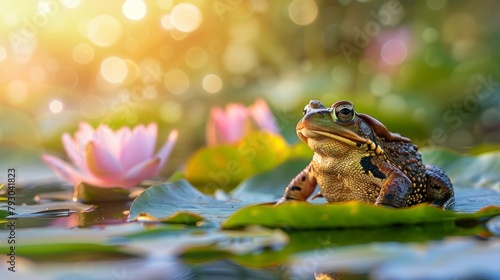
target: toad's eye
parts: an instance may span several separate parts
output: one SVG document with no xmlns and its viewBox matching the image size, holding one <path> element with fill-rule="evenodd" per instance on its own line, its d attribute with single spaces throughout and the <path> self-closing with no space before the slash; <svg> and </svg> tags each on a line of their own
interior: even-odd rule
<svg viewBox="0 0 500 280">
<path fill-rule="evenodd" d="M 354 108 L 352 104 L 340 104 L 334 108 L 335 115 L 336 119 L 337 119 L 342 122 L 348 122 L 353 120 L 355 116 Z"/>
</svg>

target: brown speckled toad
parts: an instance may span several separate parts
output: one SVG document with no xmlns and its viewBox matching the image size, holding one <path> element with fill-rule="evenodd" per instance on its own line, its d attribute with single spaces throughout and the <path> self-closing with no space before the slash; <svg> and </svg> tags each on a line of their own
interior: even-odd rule
<svg viewBox="0 0 500 280">
<path fill-rule="evenodd" d="M 348 101 L 338 101 L 328 109 L 319 101 L 311 100 L 304 110 L 304 115 L 296 127 L 298 137 L 315 152 L 310 164 L 291 181 L 279 203 L 288 200 L 306 201 L 318 183 L 321 191 L 313 197 L 323 196 L 328 203 L 347 201 L 360 201 L 372 204 L 401 208 L 424 202 L 446 209 L 454 205 L 454 191 L 450 180 L 442 170 L 435 166 L 423 164 L 416 145 L 412 144 L 410 139 L 388 131 L 382 123 L 370 116 L 355 112 L 353 104 Z"/>
</svg>

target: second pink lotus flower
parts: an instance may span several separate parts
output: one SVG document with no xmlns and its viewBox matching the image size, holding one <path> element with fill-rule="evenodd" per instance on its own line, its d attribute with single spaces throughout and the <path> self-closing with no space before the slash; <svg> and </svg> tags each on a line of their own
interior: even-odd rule
<svg viewBox="0 0 500 280">
<path fill-rule="evenodd" d="M 235 103 L 231 103 L 226 106 L 225 110 L 216 107 L 211 110 L 206 129 L 206 137 L 207 145 L 212 147 L 217 145 L 234 143 L 240 140 L 252 130 L 262 130 L 274 133 L 279 133 L 279 129 L 274 117 L 266 103 L 263 99 L 257 99 L 254 104 L 247 107 L 241 104 Z"/>
</svg>

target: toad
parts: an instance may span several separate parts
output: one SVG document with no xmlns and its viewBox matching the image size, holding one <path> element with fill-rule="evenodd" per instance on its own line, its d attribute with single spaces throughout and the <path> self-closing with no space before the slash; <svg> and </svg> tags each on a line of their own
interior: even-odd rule
<svg viewBox="0 0 500 280">
<path fill-rule="evenodd" d="M 356 112 L 352 103 L 348 101 L 337 101 L 328 109 L 319 101 L 311 100 L 304 110 L 304 115 L 296 127 L 297 136 L 314 151 L 311 163 L 291 181 L 279 203 L 289 200 L 305 201 L 312 195 L 318 183 L 320 192 L 313 197 L 324 197 L 327 203 L 350 201 L 357 201 L 397 208 L 406 207 L 425 202 L 446 209 L 454 205 L 454 191 L 450 180 L 443 170 L 433 165 L 424 165 L 417 147 L 410 139 L 389 131 L 380 121 L 368 115 Z"/>
</svg>

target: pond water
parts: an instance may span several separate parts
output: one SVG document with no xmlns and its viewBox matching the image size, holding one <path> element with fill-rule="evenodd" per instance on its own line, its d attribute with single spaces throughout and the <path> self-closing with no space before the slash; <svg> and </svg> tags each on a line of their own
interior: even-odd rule
<svg viewBox="0 0 500 280">
<path fill-rule="evenodd" d="M 221 230 L 219 226 L 206 222 L 191 226 L 185 225 L 126 221 L 131 202 L 102 202 L 91 205 L 84 211 L 55 219 L 25 218 L 16 220 L 17 255 L 15 276 L 25 280 L 36 274 L 44 279 L 151 279 L 313 279 L 389 279 L 401 279 L 401 269 L 406 269 L 408 279 L 462 279 L 495 279 L 500 276 L 500 271 L 492 266 L 478 264 L 500 260 L 500 239 L 481 222 L 444 223 L 410 226 L 396 225 L 387 227 L 317 230 L 277 230 L 261 228 L 256 230 Z M 50 205 L 49 197 L 71 197 L 71 190 L 66 186 L 56 183 L 43 183 L 18 188 L 17 202 L 31 205 L 39 203 Z M 1 236 L 8 236 L 8 222 L 3 228 Z M 2 269 L 0 276 L 9 275 L 7 269 Z M 1 244 L 5 247 L 5 237 Z M 433 272 L 431 266 L 437 266 Z"/>
</svg>

